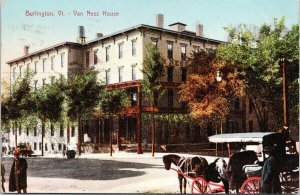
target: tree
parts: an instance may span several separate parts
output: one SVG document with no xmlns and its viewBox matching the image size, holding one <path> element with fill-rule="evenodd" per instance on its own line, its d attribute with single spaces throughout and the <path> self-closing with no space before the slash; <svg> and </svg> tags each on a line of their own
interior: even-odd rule
<svg viewBox="0 0 300 195">
<path fill-rule="evenodd" d="M 245 25 L 240 25 L 237 27 L 230 27 L 226 28 L 229 34 L 229 43 L 221 45 L 218 49 L 218 57 L 236 66 L 239 66 L 245 77 L 245 81 L 247 85 L 246 90 L 247 95 L 253 104 L 255 113 L 260 127 L 260 131 L 267 131 L 282 126 L 283 111 L 282 100 L 282 72 L 283 64 L 286 65 L 287 86 L 289 95 L 288 102 L 289 107 L 288 110 L 290 116 L 294 116 L 293 121 L 298 121 L 298 99 L 299 93 L 298 86 L 299 68 L 298 64 L 299 60 L 299 29 L 298 25 L 293 25 L 290 31 L 284 26 L 284 17 L 280 20 L 274 19 L 273 25 L 262 24 L 259 28 Z"/>
<path fill-rule="evenodd" d="M 187 103 L 190 110 L 190 116 L 197 121 L 202 121 L 217 118 L 223 118 L 230 112 L 229 103 L 233 98 L 244 96 L 244 86 L 243 77 L 238 72 L 237 67 L 233 66 L 230 64 L 222 62 L 216 59 L 215 52 L 207 52 L 203 50 L 197 53 L 195 51 L 189 63 L 195 73 L 189 76 L 186 83 L 182 84 L 180 88 L 180 100 Z M 216 78 L 217 76 L 223 78 L 218 81 Z"/>
<path fill-rule="evenodd" d="M 32 122 L 31 117 L 34 112 L 35 108 L 35 105 L 32 96 L 32 89 L 30 85 L 32 77 L 32 74 L 28 73 L 23 75 L 25 76 L 22 78 L 19 77 L 15 82 L 12 87 L 12 90 L 10 96 L 5 98 L 2 103 L 1 108 L 1 117 L 2 121 L 6 123 L 9 127 L 11 122 L 13 125 L 13 131 L 15 131 L 15 143 L 17 147 L 17 129 L 18 125 L 20 129 L 21 125 L 27 125 L 31 123 Z"/>
<path fill-rule="evenodd" d="M 152 156 L 154 156 L 155 136 L 155 128 L 154 107 L 154 101 L 156 92 L 158 94 L 161 89 L 161 85 L 159 84 L 158 79 L 163 75 L 165 60 L 155 46 L 151 45 L 148 48 L 143 64 L 143 69 L 142 71 L 144 75 L 144 79 L 142 84 L 143 90 L 143 91 L 146 95 L 147 98 L 151 105 L 152 109 Z"/>
<path fill-rule="evenodd" d="M 129 98 L 127 93 L 123 90 L 117 90 L 111 91 L 105 90 L 103 93 L 102 97 L 101 95 L 100 106 L 100 110 L 103 116 L 104 116 L 109 119 L 110 119 L 110 125 L 109 123 L 110 129 L 110 156 L 112 156 L 112 124 L 113 120 L 119 117 L 119 115 L 123 108 L 125 108 L 129 103 Z"/>
<path fill-rule="evenodd" d="M 97 78 L 98 72 L 94 70 L 87 70 L 82 74 L 76 75 L 72 75 L 68 80 L 66 90 L 67 101 L 68 105 L 67 112 L 68 117 L 72 120 L 77 120 L 78 124 L 78 147 L 79 155 L 81 155 L 81 120 L 86 116 L 92 112 L 94 107 L 98 105 L 101 94 L 103 87 L 100 82 L 99 83 Z"/>
<path fill-rule="evenodd" d="M 42 149 L 41 147 L 42 153 L 42 157 L 44 154 L 44 146 L 45 126 L 46 122 L 50 122 L 53 123 L 61 120 L 63 115 L 65 98 L 64 92 L 62 87 L 64 84 L 63 78 L 56 80 L 52 80 L 52 84 L 46 84 L 39 89 L 34 92 L 35 110 L 36 117 L 41 120 L 42 126 L 42 143 L 41 141 Z"/>
</svg>

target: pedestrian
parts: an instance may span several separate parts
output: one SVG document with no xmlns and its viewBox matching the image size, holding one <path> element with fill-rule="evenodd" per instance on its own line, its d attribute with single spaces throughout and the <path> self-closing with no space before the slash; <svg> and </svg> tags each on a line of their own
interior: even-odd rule
<svg viewBox="0 0 300 195">
<path fill-rule="evenodd" d="M 22 189 L 23 191 L 23 193 L 27 193 L 27 162 L 25 158 L 20 158 L 20 151 L 17 149 L 13 152 L 14 156 L 14 161 L 12 165 L 10 174 L 9 183 L 9 191 L 12 192 L 16 191 L 20 194 Z"/>
<path fill-rule="evenodd" d="M 5 183 L 5 168 L 3 162 L 1 162 L 1 179 L 2 187 L 2 191 L 5 192 L 4 181 Z"/>
<path fill-rule="evenodd" d="M 282 192 L 281 187 L 279 173 L 280 175 L 280 161 L 278 155 L 278 151 L 277 151 L 275 146 L 270 146 L 265 148 L 264 152 L 269 156 L 265 162 L 262 170 L 262 193 L 265 194 L 281 194 Z"/>
</svg>

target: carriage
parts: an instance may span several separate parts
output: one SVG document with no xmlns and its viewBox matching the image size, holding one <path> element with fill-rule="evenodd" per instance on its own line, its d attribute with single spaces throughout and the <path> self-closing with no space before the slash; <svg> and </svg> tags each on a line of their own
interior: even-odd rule
<svg viewBox="0 0 300 195">
<path fill-rule="evenodd" d="M 192 179 L 191 190 L 192 193 L 213 193 L 224 192 L 228 193 L 229 189 L 234 193 L 239 193 L 250 194 L 261 193 L 261 172 L 263 164 L 267 158 L 266 149 L 271 146 L 276 146 L 277 150 L 284 160 L 280 167 L 280 179 L 282 191 L 284 193 L 294 193 L 298 192 L 299 184 L 299 155 L 297 152 L 293 153 L 286 152 L 286 141 L 281 133 L 269 132 L 254 132 L 250 133 L 235 133 L 214 135 L 209 137 L 209 141 L 213 143 L 227 144 L 229 161 L 228 159 L 228 164 L 224 162 L 223 166 L 219 167 L 218 172 L 223 172 L 222 177 L 220 173 L 218 177 L 223 184 L 217 183 L 216 174 L 213 169 L 217 168 L 216 163 L 219 158 L 216 159 L 213 163 L 205 165 L 204 168 L 208 172 L 199 177 L 188 173 L 179 169 L 173 169 L 178 173 L 178 177 Z M 235 151 L 231 154 L 234 145 L 251 145 L 252 150 Z M 173 163 L 179 167 L 180 161 L 176 155 L 168 155 Z M 170 169 L 165 158 L 164 161 L 166 170 Z M 182 193 L 182 180 L 180 183 L 180 190 Z"/>
<path fill-rule="evenodd" d="M 279 169 L 280 171 L 280 179 L 282 191 L 284 193 L 297 193 L 299 186 L 299 154 L 296 152 L 293 153 L 287 152 L 286 143 L 282 133 L 268 132 L 253 132 L 249 133 L 240 133 L 222 134 L 211 136 L 209 138 L 209 142 L 227 144 L 229 160 L 226 170 L 226 177 L 229 182 L 229 187 L 237 193 L 239 192 L 248 194 L 261 192 L 261 172 L 263 164 L 267 158 L 266 149 L 272 146 L 276 147 L 279 154 L 284 160 Z M 237 143 L 256 146 L 256 150 L 241 151 L 231 154 L 230 146 Z"/>
</svg>

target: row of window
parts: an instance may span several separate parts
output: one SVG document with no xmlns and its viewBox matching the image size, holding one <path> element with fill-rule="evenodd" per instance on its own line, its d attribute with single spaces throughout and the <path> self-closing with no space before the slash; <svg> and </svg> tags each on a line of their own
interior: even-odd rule
<svg viewBox="0 0 300 195">
<path fill-rule="evenodd" d="M 65 53 L 61 53 L 60 56 L 60 63 L 61 67 L 64 67 L 64 63 Z M 42 61 L 42 72 L 45 72 L 46 70 L 46 59 L 45 57 Z M 54 62 L 55 56 L 53 56 L 50 58 L 51 64 L 51 70 L 54 71 L 54 66 L 55 68 Z M 13 68 L 12 76 L 15 81 L 16 78 L 16 67 Z M 18 65 L 19 71 L 19 76 L 22 77 L 22 73 L 23 67 L 21 64 L 19 67 Z M 35 61 L 34 64 L 34 73 L 37 74 L 37 65 L 38 61 Z M 29 66 L 30 68 L 30 63 L 26 64 L 26 71 L 28 72 L 30 70 Z"/>
<path fill-rule="evenodd" d="M 136 40 L 132 40 L 131 43 L 131 54 L 132 56 L 136 56 L 137 50 L 137 42 Z M 110 59 L 110 54 L 111 50 L 110 46 L 106 46 L 108 47 L 105 47 L 105 60 L 107 63 Z M 119 43 L 121 44 L 118 44 L 118 58 L 121 59 L 123 58 L 123 43 Z M 94 65 L 98 64 L 99 62 L 98 54 L 98 50 L 94 50 L 93 52 L 94 60 Z M 87 67 L 90 63 L 90 53 L 88 50 L 85 54 L 86 63 Z"/>
<path fill-rule="evenodd" d="M 38 150 L 37 145 L 39 145 L 39 149 L 41 152 L 42 148 L 42 143 L 40 143 L 34 142 L 33 145 L 33 150 L 36 151 Z M 58 151 L 66 150 L 66 144 L 58 143 Z M 45 143 L 44 148 L 45 151 L 48 151 L 49 150 L 48 145 L 49 144 Z M 55 150 L 55 145 L 57 144 L 51 143 L 51 150 Z"/>
<path fill-rule="evenodd" d="M 54 136 L 55 134 L 55 130 L 54 125 L 51 125 L 50 128 L 50 132 L 51 136 Z M 64 128 L 61 124 L 60 128 L 60 132 L 59 130 L 60 136 L 61 137 L 65 136 L 64 135 Z M 73 125 L 71 128 L 71 137 L 74 137 L 75 135 L 75 128 Z M 37 136 L 37 127 L 34 127 L 33 132 L 33 136 Z M 30 134 L 29 128 L 27 126 L 26 131 L 26 135 L 29 136 Z M 19 135 L 23 134 L 22 133 L 22 129 L 20 126 L 18 130 Z M 14 133 L 16 132 L 12 131 L 13 135 L 14 135 Z"/>
</svg>

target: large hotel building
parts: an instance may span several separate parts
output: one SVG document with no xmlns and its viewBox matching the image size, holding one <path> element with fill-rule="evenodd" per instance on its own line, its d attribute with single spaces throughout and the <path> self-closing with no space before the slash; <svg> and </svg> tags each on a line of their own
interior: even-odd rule
<svg viewBox="0 0 300 195">
<path fill-rule="evenodd" d="M 122 145 L 142 143 L 151 143 L 151 122 L 145 119 L 145 114 L 150 113 L 152 109 L 143 96 L 141 85 L 143 79 L 142 66 L 147 50 L 147 45 L 154 44 L 166 60 L 164 76 L 160 80 L 166 92 L 155 101 L 155 113 L 160 114 L 187 114 L 188 110 L 184 104 L 179 101 L 178 89 L 181 83 L 185 82 L 188 76 L 193 70 L 188 66 L 187 61 L 193 51 L 214 49 L 222 42 L 217 40 L 203 37 L 203 25 L 199 24 L 195 25 L 195 32 L 187 30 L 185 24 L 179 22 L 169 25 L 169 29 L 164 29 L 164 16 L 159 13 L 156 17 L 156 26 L 142 24 L 107 35 L 97 32 L 94 40 L 86 41 L 83 25 L 79 27 L 79 34 L 77 42 L 64 42 L 30 53 L 28 47 L 24 46 L 24 55 L 16 59 L 9 61 L 11 85 L 19 77 L 23 76 L 24 72 L 29 69 L 35 73 L 32 84 L 34 88 L 38 88 L 56 78 L 61 74 L 67 78 L 72 74 L 77 73 L 81 70 L 93 67 L 98 70 L 100 79 L 106 82 L 108 89 L 126 89 L 130 95 L 131 105 L 125 109 L 120 118 L 113 123 L 113 130 Z M 157 121 L 156 126 L 156 144 L 189 143 L 200 143 L 210 135 L 220 133 L 220 125 L 201 125 L 191 122 L 177 124 Z M 231 113 L 222 124 L 223 132 L 254 131 L 258 129 L 257 124 L 254 119 L 254 113 L 247 99 L 236 99 L 232 106 Z M 77 126 L 68 127 L 48 125 L 44 142 L 45 154 L 59 152 L 65 149 L 68 141 L 77 142 Z M 92 118 L 82 122 L 82 142 L 91 142 L 96 150 L 102 145 L 109 143 L 109 121 L 101 118 Z M 29 129 L 25 127 L 18 127 L 18 142 L 25 142 L 30 144 L 35 153 L 40 153 L 41 147 L 41 125 L 33 129 Z M 14 139 L 14 131 L 10 131 L 10 146 L 15 146 Z M 137 138 L 141 133 L 141 139 Z"/>
</svg>

